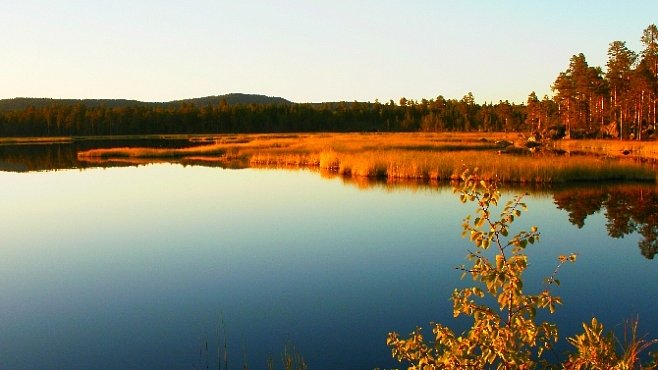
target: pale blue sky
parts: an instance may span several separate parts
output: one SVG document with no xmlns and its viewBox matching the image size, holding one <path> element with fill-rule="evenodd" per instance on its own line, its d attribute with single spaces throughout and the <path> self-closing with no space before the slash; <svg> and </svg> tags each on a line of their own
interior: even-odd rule
<svg viewBox="0 0 658 370">
<path fill-rule="evenodd" d="M 153 102 L 238 92 L 280 96 L 296 102 L 398 100 L 402 96 L 412 99 L 443 97 L 459 99 L 471 90 L 478 102 L 505 100 L 524 102 L 531 91 L 551 95 L 550 86 L 559 72 L 565 70 L 572 55 L 583 52 L 591 65 L 605 66 L 608 44 L 615 40 L 627 41 L 628 46 L 639 53 L 641 32 L 651 23 L 658 23 L 658 1 L 581 1 L 571 0 L 534 1 L 320 0 L 316 1 L 196 0 L 0 0 L 0 98 L 27 97 L 77 98 L 126 98 Z"/>
</svg>

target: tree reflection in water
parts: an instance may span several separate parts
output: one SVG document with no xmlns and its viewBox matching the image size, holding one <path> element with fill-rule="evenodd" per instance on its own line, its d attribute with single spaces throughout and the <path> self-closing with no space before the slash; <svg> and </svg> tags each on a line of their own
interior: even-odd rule
<svg viewBox="0 0 658 370">
<path fill-rule="evenodd" d="M 554 190 L 539 188 L 531 190 L 544 193 L 548 191 L 553 193 L 554 201 L 558 208 L 567 211 L 570 222 L 580 228 L 584 226 L 587 217 L 605 209 L 608 235 L 614 238 L 621 238 L 637 231 L 643 238 L 639 243 L 642 255 L 651 260 L 658 252 L 658 189 L 646 185 L 628 186 L 598 186 L 594 187 L 590 184 L 583 187 Z M 0 171 L 19 172 L 46 171 L 65 169 L 81 169 L 95 167 L 133 166 L 160 161 L 152 159 L 132 161 L 125 159 L 112 161 L 102 159 L 97 162 L 78 162 L 77 151 L 94 148 L 123 147 L 180 148 L 198 145 L 187 140 L 136 138 L 134 139 L 93 140 L 74 140 L 44 144 L 0 145 Z M 344 178 L 345 182 L 363 189 L 380 186 L 388 188 L 404 187 L 421 188 L 446 186 L 447 184 L 367 178 Z M 229 163 L 198 160 L 181 160 L 175 162 L 187 165 L 239 168 L 245 167 L 245 163 Z M 337 173 L 321 171 L 321 175 L 327 177 L 337 177 Z"/>
<path fill-rule="evenodd" d="M 558 208 L 567 211 L 570 222 L 580 228 L 584 226 L 586 217 L 604 209 L 605 213 L 608 236 L 615 238 L 621 238 L 635 232 L 642 236 L 639 246 L 642 255 L 648 259 L 653 259 L 658 252 L 658 190 L 644 186 L 624 186 L 622 187 L 614 187 L 591 189 L 563 190 L 554 192 L 554 201 Z"/>
</svg>

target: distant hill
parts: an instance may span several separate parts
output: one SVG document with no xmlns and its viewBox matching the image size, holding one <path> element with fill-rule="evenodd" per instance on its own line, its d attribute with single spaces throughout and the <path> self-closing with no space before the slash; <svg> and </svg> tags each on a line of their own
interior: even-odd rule
<svg viewBox="0 0 658 370">
<path fill-rule="evenodd" d="M 163 102 L 144 102 L 135 100 L 119 99 L 62 99 L 40 98 L 27 98 L 21 97 L 9 99 L 0 99 L 0 111 L 23 110 L 31 106 L 35 108 L 41 108 L 53 105 L 72 105 L 81 103 L 88 107 L 97 107 L 103 105 L 110 108 L 134 106 L 173 105 L 179 105 L 183 103 L 190 103 L 199 106 L 205 106 L 209 104 L 217 104 L 224 99 L 229 105 L 240 104 L 292 104 L 292 102 L 280 97 L 271 97 L 263 95 L 253 94 L 232 93 L 229 94 Z"/>
<path fill-rule="evenodd" d="M 222 95 L 180 100 L 168 102 L 167 104 L 192 103 L 198 106 L 204 106 L 210 104 L 216 104 L 223 100 L 232 105 L 235 104 L 292 104 L 292 102 L 280 97 L 271 97 L 263 95 L 236 93 Z"/>
</svg>

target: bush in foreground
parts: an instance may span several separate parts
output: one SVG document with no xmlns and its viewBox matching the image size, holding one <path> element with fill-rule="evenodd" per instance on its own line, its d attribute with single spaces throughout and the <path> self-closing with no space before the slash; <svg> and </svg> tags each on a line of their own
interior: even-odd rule
<svg viewBox="0 0 658 370">
<path fill-rule="evenodd" d="M 559 256 L 557 266 L 551 276 L 546 279 L 545 289 L 537 294 L 527 294 L 523 289 L 523 273 L 529 264 L 525 249 L 539 240 L 540 234 L 536 227 L 510 235 L 510 225 L 527 209 L 522 195 L 515 197 L 504 205 L 498 218 L 493 218 L 492 209 L 502 201 L 497 181 L 486 182 L 480 179 L 476 171 L 465 170 L 461 177 L 460 200 L 465 203 L 471 201 L 477 204 L 476 217 L 466 216 L 463 225 L 463 236 L 467 236 L 476 248 L 466 255 L 470 265 L 457 267 L 466 275 L 470 275 L 475 283 L 473 287 L 454 290 L 452 297 L 454 317 L 465 316 L 472 318 L 472 327 L 459 335 L 447 326 L 436 324 L 433 329 L 434 340 L 428 344 L 420 328 L 412 332 L 408 338 L 402 339 L 397 332 L 389 333 L 387 343 L 394 357 L 409 364 L 409 369 L 532 369 L 539 368 L 562 369 L 658 369 L 658 356 L 654 354 L 653 360 L 643 364 L 639 357 L 658 341 L 638 338 L 636 321 L 630 324 L 630 337 L 622 345 L 611 333 L 605 333 L 602 325 L 594 318 L 590 324 L 583 324 L 584 333 L 568 339 L 575 350 L 562 362 L 552 348 L 559 339 L 557 326 L 553 323 L 537 320 L 537 311 L 544 310 L 553 313 L 562 300 L 551 293 L 549 287 L 559 285 L 557 274 L 562 264 L 576 261 L 576 255 Z"/>
</svg>

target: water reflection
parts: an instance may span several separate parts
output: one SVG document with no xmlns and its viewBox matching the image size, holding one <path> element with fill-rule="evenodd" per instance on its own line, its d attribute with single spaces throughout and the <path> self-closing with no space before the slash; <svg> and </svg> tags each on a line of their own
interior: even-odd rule
<svg viewBox="0 0 658 370">
<path fill-rule="evenodd" d="M 105 168 L 110 167 L 121 167 L 134 164 L 117 161 L 108 161 L 93 163 L 78 161 L 77 152 L 95 148 L 126 147 L 171 148 L 181 148 L 196 145 L 187 140 L 169 139 L 165 140 L 153 138 L 136 138 L 134 139 L 88 139 L 55 141 L 47 143 L 31 142 L 20 144 L 6 144 L 0 145 L 0 171 L 11 172 L 23 172 L 46 171 L 69 169 L 79 169 L 99 167 Z"/>
<path fill-rule="evenodd" d="M 393 330 L 406 333 L 431 321 L 454 324 L 448 297 L 460 280 L 453 267 L 462 263 L 469 243 L 459 237 L 461 219 L 471 210 L 463 206 L 446 186 L 340 178 L 326 179 L 308 171 L 223 170 L 198 166 L 158 165 L 105 170 L 67 171 L 28 173 L 1 172 L 0 213 L 3 257 L 0 262 L 0 367 L 22 369 L 58 368 L 75 369 L 189 369 L 199 362 L 199 338 L 208 338 L 210 349 L 219 347 L 214 334 L 221 315 L 226 319 L 231 368 L 237 368 L 245 356 L 252 368 L 263 368 L 268 355 L 276 359 L 284 343 L 290 339 L 314 368 L 363 369 L 398 367 L 385 344 L 386 332 Z M 648 329 L 658 327 L 651 303 L 658 299 L 654 265 L 634 250 L 641 217 L 629 215 L 627 239 L 613 239 L 606 236 L 606 207 L 638 196 L 648 203 L 655 202 L 655 188 L 641 186 L 547 189 L 518 188 L 511 192 L 530 191 L 529 210 L 518 226 L 538 224 L 544 236 L 538 248 L 531 249 L 533 263 L 528 270 L 528 289 L 552 272 L 556 255 L 577 252 L 582 256 L 574 268 L 563 269 L 559 294 L 566 304 L 555 317 L 563 338 L 580 330 L 580 324 L 595 315 L 610 327 L 638 314 Z M 599 191 L 633 193 L 616 202 L 610 202 L 582 210 L 555 207 L 556 197 L 586 198 Z M 583 220 L 579 229 L 567 218 Z M 643 287 L 642 294 L 628 287 Z"/>
<path fill-rule="evenodd" d="M 638 244 L 641 254 L 648 259 L 653 259 L 658 251 L 658 193 L 655 187 L 639 186 L 620 186 L 616 187 L 587 188 L 563 190 L 554 192 L 555 204 L 561 209 L 567 211 L 570 222 L 580 228 L 584 227 L 587 217 L 603 211 L 607 220 L 606 227 L 608 235 L 613 238 L 620 238 L 637 232 L 642 237 Z"/>
<path fill-rule="evenodd" d="M 630 235 L 637 234 L 642 236 L 638 243 L 641 254 L 648 259 L 653 259 L 658 252 L 658 190 L 654 185 L 642 184 L 608 184 L 604 186 L 597 184 L 590 184 L 586 186 L 581 184 L 574 186 L 545 187 L 533 186 L 507 186 L 506 191 L 513 193 L 530 193 L 534 196 L 552 196 L 558 209 L 566 211 L 570 222 L 581 230 L 584 226 L 587 217 L 601 212 L 605 215 L 607 234 L 612 238 L 623 238 Z M 372 189 L 385 189 L 390 192 L 396 189 L 426 190 L 439 189 L 448 185 L 435 183 L 389 180 L 380 180 L 368 178 L 357 178 L 343 177 L 331 172 L 321 171 L 322 177 L 330 179 L 340 177 L 345 185 L 351 185 L 363 190 Z"/>
<path fill-rule="evenodd" d="M 658 252 L 658 194 L 654 185 L 627 185 L 603 186 L 596 184 L 589 184 L 585 186 L 554 187 L 533 185 L 519 186 L 507 186 L 507 190 L 552 196 L 558 209 L 565 210 L 571 223 L 579 228 L 584 227 L 587 217 L 603 211 L 607 220 L 606 226 L 608 235 L 613 238 L 620 238 L 637 232 L 643 238 L 637 243 L 642 255 L 648 259 L 653 259 Z M 193 146 L 198 144 L 185 139 L 134 138 L 130 139 L 67 140 L 46 144 L 36 143 L 0 145 L 0 171 L 13 172 L 24 172 L 138 166 L 173 161 L 165 159 L 139 159 L 131 158 L 103 159 L 79 161 L 77 157 L 77 152 L 94 148 L 123 147 L 180 148 Z M 331 179 L 339 177 L 345 184 L 355 186 L 360 189 L 384 189 L 391 191 L 398 189 L 427 191 L 448 185 L 443 183 L 357 177 L 343 177 L 334 172 L 323 170 L 317 170 L 322 178 Z M 196 158 L 175 160 L 178 164 L 208 167 L 235 168 L 245 168 L 247 163 Z"/>
</svg>

